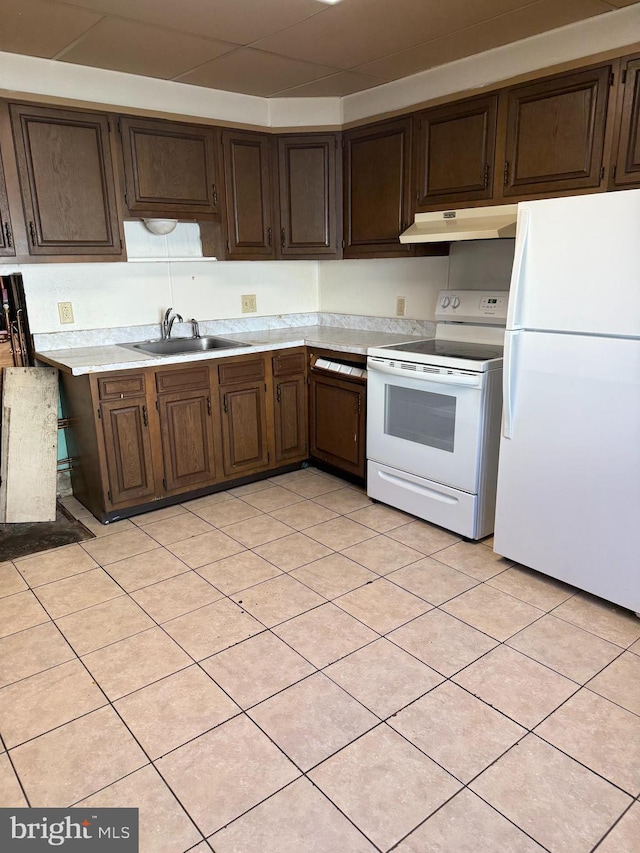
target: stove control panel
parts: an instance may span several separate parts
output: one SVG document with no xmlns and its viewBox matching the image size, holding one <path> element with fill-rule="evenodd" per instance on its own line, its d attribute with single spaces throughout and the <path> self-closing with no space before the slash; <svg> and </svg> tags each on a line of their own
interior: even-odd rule
<svg viewBox="0 0 640 853">
<path fill-rule="evenodd" d="M 436 320 L 442 321 L 483 324 L 505 325 L 507 315 L 508 299 L 508 292 L 502 291 L 469 291 L 457 290 L 455 291 L 441 291 L 439 295 L 435 314 Z"/>
</svg>

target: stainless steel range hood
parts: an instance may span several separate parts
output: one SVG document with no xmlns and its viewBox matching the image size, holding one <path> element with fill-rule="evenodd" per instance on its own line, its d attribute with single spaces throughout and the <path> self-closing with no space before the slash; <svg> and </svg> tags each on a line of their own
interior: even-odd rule
<svg viewBox="0 0 640 853">
<path fill-rule="evenodd" d="M 401 234 L 399 239 L 401 243 L 419 243 L 490 239 L 516 237 L 517 204 L 433 212 L 416 214 L 414 224 Z"/>
</svg>

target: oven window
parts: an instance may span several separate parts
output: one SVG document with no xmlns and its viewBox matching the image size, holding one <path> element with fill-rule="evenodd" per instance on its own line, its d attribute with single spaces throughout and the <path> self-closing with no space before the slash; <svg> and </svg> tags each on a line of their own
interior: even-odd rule
<svg viewBox="0 0 640 853">
<path fill-rule="evenodd" d="M 454 452 L 455 431 L 456 396 L 435 393 L 386 384 L 385 389 L 385 434 L 393 436 L 448 452 Z"/>
</svg>

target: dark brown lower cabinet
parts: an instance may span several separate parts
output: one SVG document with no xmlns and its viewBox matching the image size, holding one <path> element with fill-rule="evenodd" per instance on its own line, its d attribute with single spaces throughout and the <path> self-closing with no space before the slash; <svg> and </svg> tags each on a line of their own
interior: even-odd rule
<svg viewBox="0 0 640 853">
<path fill-rule="evenodd" d="M 274 383 L 274 423 L 275 455 L 277 464 L 307 459 L 308 451 L 307 383 L 305 370 L 307 356 L 303 350 L 274 356 L 272 360 Z"/>
<path fill-rule="evenodd" d="M 100 405 L 99 416 L 102 423 L 105 457 L 108 474 L 108 499 L 112 505 L 135 502 L 140 504 L 155 498 L 155 489 L 146 397 L 136 398 L 104 401 Z"/>
<path fill-rule="evenodd" d="M 276 471 L 292 470 L 311 456 L 353 477 L 364 479 L 366 385 L 363 378 L 342 379 L 316 371 L 307 385 L 307 348 L 194 362 L 187 365 L 119 371 L 74 376 L 61 372 L 64 411 L 70 422 L 67 435 L 74 495 L 101 521 L 111 521 L 148 509 L 158 500 L 160 506 L 217 489 Z M 363 356 L 349 355 L 349 363 L 362 366 L 367 361 Z M 332 356 L 331 351 L 320 350 L 321 355 Z"/>
<path fill-rule="evenodd" d="M 158 405 L 162 440 L 164 467 L 164 487 L 168 493 L 196 488 L 214 481 L 216 476 L 211 418 L 211 392 L 207 391 L 176 392 L 158 397 Z"/>
<path fill-rule="evenodd" d="M 156 407 L 158 412 L 162 450 L 164 491 L 170 494 L 200 487 L 214 482 L 216 478 L 209 365 L 201 362 L 193 365 L 155 370 Z"/>
<path fill-rule="evenodd" d="M 219 397 L 222 425 L 223 471 L 228 478 L 254 472 L 268 467 L 270 460 L 268 445 L 266 408 L 266 368 L 264 356 L 249 356 L 218 365 Z"/>
<path fill-rule="evenodd" d="M 310 456 L 361 478 L 365 477 L 365 442 L 366 386 L 354 381 L 348 381 L 312 372 L 310 378 Z"/>
</svg>

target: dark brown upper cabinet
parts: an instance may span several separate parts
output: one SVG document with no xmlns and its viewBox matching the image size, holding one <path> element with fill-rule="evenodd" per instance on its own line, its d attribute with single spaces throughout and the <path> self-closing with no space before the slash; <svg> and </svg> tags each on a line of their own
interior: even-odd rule
<svg viewBox="0 0 640 853">
<path fill-rule="evenodd" d="M 399 234 L 409 226 L 411 219 L 410 183 L 411 179 L 411 116 L 349 131 L 344 134 L 344 257 L 389 256 L 415 254 L 415 246 L 399 244 Z"/>
<path fill-rule="evenodd" d="M 503 169 L 503 195 L 508 197 L 534 194 L 557 193 L 599 187 L 603 177 L 603 166 L 602 162 L 608 101 L 612 72 L 611 64 L 587 70 L 562 74 L 547 79 L 508 89 L 505 94 L 507 105 L 506 147 Z"/>
<path fill-rule="evenodd" d="M 491 199 L 493 192 L 493 168 L 495 153 L 497 109 L 498 95 L 492 95 L 429 109 L 416 116 L 416 209 L 420 210 L 478 200 Z"/>
<path fill-rule="evenodd" d="M 640 56 L 634 56 L 622 64 L 622 82 L 624 87 L 621 111 L 618 117 L 618 143 L 614 163 L 612 180 L 614 188 L 622 188 L 640 185 Z"/>
<path fill-rule="evenodd" d="M 212 219 L 218 215 L 218 194 L 215 161 L 215 130 L 211 127 L 177 123 L 169 121 L 128 117 L 120 117 L 119 122 L 122 144 L 125 185 L 125 204 L 130 215 L 165 216 L 186 219 Z"/>
<path fill-rule="evenodd" d="M 123 252 L 119 228 L 109 136 L 109 119 L 105 114 L 75 111 L 11 103 L 10 110 L 30 255 L 54 255 L 121 256 Z"/>
<path fill-rule="evenodd" d="M 284 258 L 327 256 L 335 258 L 338 254 L 337 201 L 337 160 L 339 137 L 335 134 L 319 135 L 305 134 L 293 136 L 283 135 L 277 138 L 280 230 L 279 239 L 279 255 Z"/>
<path fill-rule="evenodd" d="M 222 130 L 223 163 L 225 191 L 225 212 L 227 248 L 227 258 L 232 259 L 271 259 L 276 257 L 276 236 L 274 232 L 270 159 L 270 137 L 266 134 L 229 130 Z"/>
<path fill-rule="evenodd" d="M 14 256 L 15 252 L 12 229 L 8 205 L 8 202 L 1 153 L 0 155 L 0 256 Z"/>
</svg>

